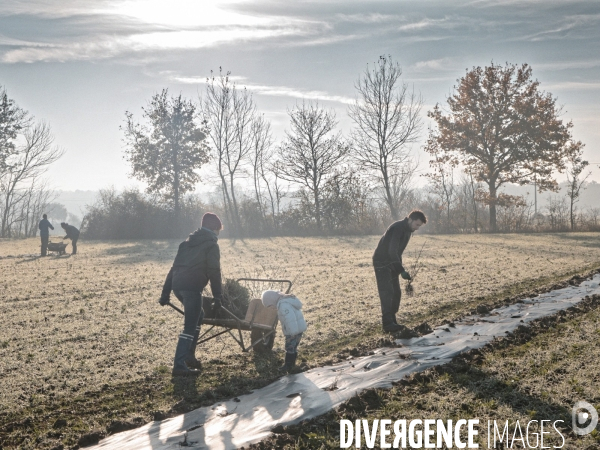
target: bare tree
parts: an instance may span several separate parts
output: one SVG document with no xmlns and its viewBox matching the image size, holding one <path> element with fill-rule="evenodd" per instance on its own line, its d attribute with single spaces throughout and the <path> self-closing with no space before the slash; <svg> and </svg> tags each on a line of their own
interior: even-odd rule
<svg viewBox="0 0 600 450">
<path fill-rule="evenodd" d="M 60 158 L 64 152 L 53 144 L 54 139 L 47 124 L 42 122 L 26 127 L 22 135 L 24 144 L 16 146 L 11 156 L 6 160 L 8 168 L 0 178 L 0 191 L 2 195 L 2 213 L 0 219 L 0 237 L 10 237 L 13 224 L 23 218 L 15 214 L 17 205 L 26 197 L 26 184 L 31 183 L 46 170 L 48 166 Z"/>
<path fill-rule="evenodd" d="M 267 183 L 268 189 L 267 164 L 271 158 L 273 153 L 272 148 L 273 140 L 271 132 L 270 123 L 265 120 L 264 116 L 260 115 L 255 117 L 252 123 L 252 128 L 251 132 L 252 140 L 252 162 L 255 196 L 263 221 L 266 221 L 265 202 L 263 191 L 263 183 Z"/>
<path fill-rule="evenodd" d="M 341 137 L 341 132 L 335 133 L 334 130 L 337 123 L 334 112 L 326 111 L 316 103 L 304 102 L 289 112 L 291 130 L 286 132 L 286 138 L 279 148 L 279 156 L 282 163 L 278 165 L 281 178 L 301 185 L 307 188 L 314 204 L 314 217 L 318 229 L 321 230 L 322 225 L 321 198 L 321 188 L 326 179 L 346 157 L 349 151 L 349 146 Z"/>
<path fill-rule="evenodd" d="M 595 231 L 599 225 L 600 223 L 600 207 L 593 207 L 588 209 L 588 214 L 590 227 L 592 227 L 591 231 Z"/>
<path fill-rule="evenodd" d="M 479 231 L 478 205 L 477 201 L 478 193 L 481 189 L 481 183 L 476 182 L 471 171 L 466 171 L 461 175 L 460 184 L 460 189 L 462 200 L 464 203 L 464 228 L 465 230 L 469 229 L 468 220 L 470 215 L 472 219 L 472 223 L 471 227 L 475 232 Z"/>
<path fill-rule="evenodd" d="M 33 179 L 30 186 L 24 190 L 24 194 L 18 207 L 19 211 L 17 214 L 19 224 L 18 227 L 17 235 L 27 237 L 36 237 L 38 230 L 38 221 L 50 203 L 56 198 L 56 194 L 49 188 L 47 182 L 43 180 Z"/>
<path fill-rule="evenodd" d="M 591 170 L 583 176 L 584 171 L 589 164 L 590 163 L 582 158 L 582 146 L 581 146 L 568 156 L 568 167 L 566 173 L 568 182 L 567 195 L 569 197 L 570 207 L 570 224 L 572 232 L 575 228 L 575 217 L 576 209 L 575 204 L 579 201 L 581 189 L 585 189 L 585 183 L 587 179 L 591 174 Z"/>
<path fill-rule="evenodd" d="M 567 229 L 567 223 L 569 215 L 569 207 L 565 198 L 557 195 L 551 195 L 548 199 L 547 204 L 548 218 L 552 231 L 562 231 Z"/>
<path fill-rule="evenodd" d="M 383 197 L 394 220 L 398 220 L 402 197 L 414 174 L 415 166 L 410 154 L 408 146 L 418 139 L 421 129 L 421 120 L 419 115 L 422 105 L 422 98 L 401 81 L 402 70 L 398 63 L 394 63 L 391 57 L 381 56 L 373 69 L 367 68 L 356 84 L 359 98 L 349 109 L 349 114 L 356 126 L 353 135 L 353 155 L 358 164 L 372 174 L 370 178 L 383 190 Z"/>
<path fill-rule="evenodd" d="M 288 191 L 287 187 L 283 185 L 282 181 L 280 163 L 279 161 L 275 161 L 267 165 L 267 170 L 262 174 L 269 198 L 269 203 L 271 208 L 271 212 L 273 220 L 273 225 L 276 230 L 279 226 L 279 217 L 281 213 L 281 204 L 283 199 L 288 195 Z"/>
<path fill-rule="evenodd" d="M 231 81 L 229 71 L 225 74 L 220 70 L 218 77 L 213 75 L 208 80 L 205 99 L 201 101 L 203 118 L 208 121 L 210 129 L 209 135 L 215 152 L 215 161 L 221 185 L 223 200 L 227 218 L 232 225 L 234 236 L 241 236 L 243 232 L 235 189 L 235 182 L 243 173 L 243 167 L 253 148 L 252 127 L 256 113 L 256 108 L 251 95 L 246 89 L 238 89 L 235 83 Z"/>
</svg>

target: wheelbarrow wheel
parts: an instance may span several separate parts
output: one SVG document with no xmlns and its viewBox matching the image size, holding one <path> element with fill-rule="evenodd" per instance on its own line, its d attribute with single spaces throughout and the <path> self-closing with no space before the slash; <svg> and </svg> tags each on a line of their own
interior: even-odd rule
<svg viewBox="0 0 600 450">
<path fill-rule="evenodd" d="M 257 340 L 261 340 L 253 348 L 255 352 L 259 353 L 263 353 L 270 352 L 272 349 L 274 344 L 276 331 L 265 337 L 263 336 L 268 333 L 257 329 L 251 330 L 251 339 L 252 343 L 256 342 Z"/>
</svg>

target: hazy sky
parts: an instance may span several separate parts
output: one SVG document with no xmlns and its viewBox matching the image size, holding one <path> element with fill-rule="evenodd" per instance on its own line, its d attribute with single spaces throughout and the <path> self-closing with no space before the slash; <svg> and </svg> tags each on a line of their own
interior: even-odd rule
<svg viewBox="0 0 600 450">
<path fill-rule="evenodd" d="M 564 119 L 574 121 L 574 137 L 586 143 L 585 156 L 591 161 L 600 162 L 600 2 L 540 0 L 420 1 L 263 1 L 139 0 L 0 0 L 0 83 L 20 106 L 51 125 L 57 144 L 66 150 L 66 155 L 49 170 L 48 177 L 56 190 L 97 189 L 113 185 L 118 188 L 136 185 L 128 176 L 128 167 L 123 158 L 122 126 L 126 109 L 141 120 L 141 109 L 155 93 L 165 88 L 194 100 L 204 91 L 206 77 L 221 67 L 252 91 L 259 109 L 271 120 L 276 137 L 281 137 L 287 126 L 287 110 L 303 98 L 317 100 L 325 107 L 335 109 L 341 130 L 347 134 L 351 126 L 346 110 L 355 95 L 354 85 L 359 75 L 381 55 L 390 55 L 403 66 L 403 76 L 425 99 L 424 113 L 438 102 L 443 103 L 467 68 L 491 63 L 529 63 L 543 90 L 551 92 L 564 108 Z M 426 158 L 416 145 L 414 154 L 421 154 L 422 168 L 426 169 Z M 600 169 L 595 165 L 592 177 L 600 182 Z"/>
</svg>

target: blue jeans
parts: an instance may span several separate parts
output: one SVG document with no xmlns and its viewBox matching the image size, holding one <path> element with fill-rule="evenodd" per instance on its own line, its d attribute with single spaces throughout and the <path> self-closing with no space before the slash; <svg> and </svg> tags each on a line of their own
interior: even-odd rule
<svg viewBox="0 0 600 450">
<path fill-rule="evenodd" d="M 204 317 L 204 312 L 202 302 L 202 296 L 200 292 L 196 291 L 174 291 L 175 296 L 180 300 L 184 307 L 184 328 L 183 333 L 193 337 L 196 331 L 196 327 L 200 325 Z"/>
<path fill-rule="evenodd" d="M 296 354 L 299 343 L 302 337 L 303 333 L 298 333 L 300 334 L 292 335 L 286 335 L 285 338 L 285 349 L 286 353 L 292 354 Z"/>
<path fill-rule="evenodd" d="M 202 321 L 204 317 L 204 311 L 202 305 L 202 296 L 200 291 L 174 291 L 175 296 L 180 300 L 184 307 L 184 328 L 182 333 L 180 333 L 178 343 L 176 349 L 174 361 L 174 370 L 186 371 L 188 368 L 185 361 L 194 355 Z"/>
</svg>

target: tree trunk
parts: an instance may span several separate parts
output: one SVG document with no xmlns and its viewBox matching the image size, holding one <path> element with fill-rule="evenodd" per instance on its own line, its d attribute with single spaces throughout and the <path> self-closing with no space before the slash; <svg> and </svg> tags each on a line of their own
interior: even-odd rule
<svg viewBox="0 0 600 450">
<path fill-rule="evenodd" d="M 234 220 L 236 224 L 237 233 L 236 237 L 243 238 L 242 231 L 242 225 L 237 202 L 235 195 L 234 184 L 234 177 L 233 173 L 230 173 L 230 187 L 232 203 L 232 211 L 234 216 Z"/>
<path fill-rule="evenodd" d="M 383 176 L 384 185 L 386 201 L 390 210 L 393 222 L 399 220 L 399 216 L 398 211 L 395 205 L 395 200 L 391 191 L 389 179 L 387 173 L 384 173 Z"/>
<path fill-rule="evenodd" d="M 260 190 L 260 180 L 258 171 L 257 171 L 255 167 L 254 174 L 254 181 L 255 193 L 258 206 L 261 217 L 262 222 L 265 223 L 266 221 L 266 214 L 264 210 L 262 200 L 262 196 Z"/>
<path fill-rule="evenodd" d="M 575 220 L 574 219 L 574 197 L 572 196 L 570 196 L 570 217 L 571 231 L 574 231 Z"/>
<path fill-rule="evenodd" d="M 319 189 L 316 185 L 313 190 L 314 197 L 315 203 L 315 218 L 317 223 L 317 227 L 320 232 L 322 229 L 321 218 L 320 201 L 319 196 L 320 194 Z"/>
<path fill-rule="evenodd" d="M 496 209 L 497 193 L 497 189 L 494 184 L 490 184 L 489 187 L 490 197 L 489 201 L 490 215 L 490 232 L 497 232 L 497 220 Z"/>
<path fill-rule="evenodd" d="M 225 212 L 225 216 L 229 226 L 232 230 L 231 235 L 233 238 L 237 237 L 236 226 L 235 222 L 233 220 L 232 216 L 233 216 L 232 212 L 231 201 L 229 195 L 228 189 L 227 182 L 224 175 L 219 171 L 220 176 L 222 184 L 223 201 Z"/>
<path fill-rule="evenodd" d="M 179 237 L 181 233 L 180 208 L 180 194 L 179 190 L 180 186 L 180 177 L 178 159 L 177 149 L 173 147 L 172 151 L 172 155 L 174 171 L 173 185 L 174 207 L 174 224 L 173 231 L 175 236 Z"/>
</svg>

